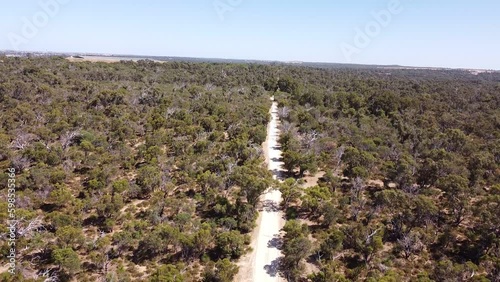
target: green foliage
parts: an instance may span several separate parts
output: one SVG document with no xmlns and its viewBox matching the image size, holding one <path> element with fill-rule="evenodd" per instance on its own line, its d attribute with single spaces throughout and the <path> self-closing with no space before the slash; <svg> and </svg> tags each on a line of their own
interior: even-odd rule
<svg viewBox="0 0 500 282">
<path fill-rule="evenodd" d="M 300 222 L 296 220 L 288 220 L 283 228 L 285 234 L 283 238 L 283 247 L 282 251 L 284 255 L 282 262 L 282 271 L 291 279 L 297 279 L 301 274 L 300 272 L 302 268 L 301 261 L 309 255 L 312 245 L 308 238 L 309 230 L 306 224 L 300 224 Z"/>
<path fill-rule="evenodd" d="M 79 219 L 77 218 L 76 218 L 72 215 L 64 213 L 58 211 L 54 211 L 47 216 L 50 221 L 55 228 L 57 229 L 61 227 L 68 226 L 74 226 L 74 225 L 79 223 L 79 221 L 74 219 Z"/>
<path fill-rule="evenodd" d="M 49 201 L 55 205 L 61 207 L 65 206 L 70 205 L 73 199 L 73 195 L 72 195 L 70 190 L 64 185 L 56 185 L 56 188 L 52 191 L 50 192 L 49 197 Z"/>
<path fill-rule="evenodd" d="M 297 91 L 299 90 L 299 86 L 298 83 L 291 78 L 289 77 L 285 77 L 287 78 L 280 78 L 277 83 L 277 85 L 280 91 L 286 92 L 292 94 L 298 94 Z"/>
<path fill-rule="evenodd" d="M 60 267 L 66 271 L 71 274 L 80 271 L 81 265 L 81 263 L 77 253 L 72 249 L 70 248 L 63 248 L 61 249 L 56 249 L 52 251 L 52 258 L 55 264 L 56 264 Z"/>
<path fill-rule="evenodd" d="M 299 198 L 302 193 L 302 188 L 300 187 L 300 183 L 299 183 L 293 178 L 289 178 L 282 182 L 279 186 L 279 191 L 281 192 L 282 198 L 282 202 L 281 202 L 285 209 L 291 204 L 295 203 Z"/>
<path fill-rule="evenodd" d="M 324 265 L 321 270 L 320 272 L 310 275 L 309 278 L 314 282 L 346 282 L 351 281 L 345 277 L 345 276 L 341 274 L 335 273 L 335 269 L 333 266 L 329 265 Z"/>
<path fill-rule="evenodd" d="M 303 210 L 308 212 L 313 217 L 318 216 L 323 206 L 328 203 L 332 196 L 331 191 L 327 187 L 315 186 L 309 188 L 305 191 L 305 195 L 301 197 L 302 202 L 301 206 Z"/>
<path fill-rule="evenodd" d="M 304 279 L 303 261 L 306 257 L 319 267 L 318 273 L 310 277 L 314 281 L 378 280 L 445 281 L 476 280 L 497 280 L 499 267 L 498 210 L 499 154 L 497 118 L 499 114 L 498 73 L 472 75 L 466 71 L 362 68 L 308 68 L 285 65 L 260 65 L 141 61 L 109 64 L 84 62 L 73 63 L 58 57 L 2 58 L 0 66 L 0 98 L 3 108 L 0 130 L 0 168 L 16 168 L 17 210 L 19 222 L 18 259 L 24 273 L 37 273 L 52 263 L 62 268 L 58 279 L 89 281 L 100 275 L 110 281 L 129 281 L 138 277 L 163 281 L 193 281 L 202 277 L 216 281 L 232 281 L 236 268 L 227 260 L 242 255 L 249 241 L 244 234 L 252 231 L 257 217 L 256 205 L 262 192 L 275 185 L 263 163 L 260 145 L 265 139 L 271 101 L 266 94 L 273 94 L 279 103 L 281 130 L 280 142 L 286 168 L 292 177 L 300 177 L 317 170 L 326 172 L 315 187 L 301 189 L 290 181 L 274 188 L 282 190 L 287 213 L 314 225 L 310 230 L 298 222 L 289 223 L 283 244 L 288 279 Z M 20 273 L 6 281 L 30 281 Z M 6 189 L 7 177 L 1 174 L 0 189 Z M 32 259 L 50 253 L 53 261 Z M 200 261 L 207 272 L 206 277 L 197 266 Z M 138 274 L 137 264 L 147 268 Z M 1 217 L 7 218 L 7 205 Z"/>
<path fill-rule="evenodd" d="M 343 233 L 339 230 L 334 228 L 328 232 L 327 236 L 323 241 L 320 246 L 320 251 L 322 255 L 330 259 L 330 260 L 334 260 L 334 256 L 343 248 L 343 241 L 345 237 Z"/>
<path fill-rule="evenodd" d="M 284 244 L 283 253 L 285 256 L 284 264 L 288 266 L 293 266 L 297 267 L 301 260 L 307 257 L 311 248 L 311 243 L 307 238 L 303 237 L 294 238 L 289 240 Z"/>
<path fill-rule="evenodd" d="M 102 196 L 96 206 L 97 215 L 103 217 L 110 218 L 114 216 L 123 206 L 124 204 L 122 196 L 118 194 L 116 194 L 112 196 L 108 194 Z"/>
<path fill-rule="evenodd" d="M 283 167 L 287 170 L 291 172 L 293 172 L 301 163 L 301 156 L 300 152 L 296 151 L 286 150 L 288 151 L 284 151 L 282 155 L 284 164 Z"/>
<path fill-rule="evenodd" d="M 348 147 L 345 152 L 342 159 L 346 164 L 346 168 L 344 170 L 344 175 L 348 177 L 353 178 L 359 177 L 365 179 L 370 175 L 370 170 L 375 160 L 374 156 L 368 152 L 352 147 Z"/>
<path fill-rule="evenodd" d="M 462 221 L 465 214 L 469 208 L 469 202 L 467 198 L 470 195 L 469 182 L 466 178 L 458 175 L 448 175 L 448 176 L 441 178 L 437 180 L 436 186 L 445 192 L 446 206 L 449 210 L 450 214 L 453 219 L 453 223 L 457 225 Z"/>
<path fill-rule="evenodd" d="M 63 248 L 71 247 L 76 249 L 76 247 L 82 245 L 84 242 L 84 236 L 82 230 L 79 228 L 71 226 L 65 226 L 58 228 L 56 231 L 56 236 L 58 240 L 59 245 Z"/>
<path fill-rule="evenodd" d="M 233 230 L 234 231 L 225 232 L 218 234 L 216 238 L 216 248 L 221 257 L 234 258 L 238 258 L 244 254 L 245 250 L 245 236 L 241 234 L 237 231 Z"/>
<path fill-rule="evenodd" d="M 264 167 L 260 165 L 247 165 L 245 166 L 237 167 L 234 171 L 231 177 L 236 184 L 241 187 L 241 192 L 245 195 L 247 202 L 251 205 L 255 207 L 261 194 L 268 188 L 271 186 L 272 181 L 272 177 L 271 173 Z"/>
<path fill-rule="evenodd" d="M 150 280 L 150 282 L 181 282 L 185 281 L 184 277 L 183 276 L 179 270 L 175 265 L 167 264 L 169 265 L 164 265 L 160 266 L 152 276 Z"/>
<path fill-rule="evenodd" d="M 444 281 L 448 282 L 460 280 L 464 277 L 469 277 L 470 279 L 473 275 L 478 269 L 477 265 L 470 262 L 463 264 L 455 264 L 451 261 L 446 259 L 438 262 L 438 264 L 435 268 L 434 272 L 431 276 L 431 278 L 437 281 Z"/>
<path fill-rule="evenodd" d="M 146 197 L 151 193 L 158 189 L 161 183 L 161 174 L 157 167 L 150 165 L 146 165 L 148 166 L 141 167 L 138 171 L 136 182 L 141 189 L 140 193 L 140 197 Z"/>
<path fill-rule="evenodd" d="M 217 261 L 213 267 L 210 265 L 206 268 L 203 279 L 203 282 L 229 282 L 234 281 L 234 277 L 238 271 L 238 266 L 232 263 L 229 259 L 226 258 L 221 260 Z"/>
<path fill-rule="evenodd" d="M 130 188 L 129 183 L 126 179 L 123 179 L 115 181 L 112 183 L 113 193 L 115 193 L 120 194 L 126 191 Z"/>
</svg>

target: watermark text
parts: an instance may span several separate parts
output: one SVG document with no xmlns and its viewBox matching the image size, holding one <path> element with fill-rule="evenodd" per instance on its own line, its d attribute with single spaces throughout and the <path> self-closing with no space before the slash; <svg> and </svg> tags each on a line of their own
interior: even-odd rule
<svg viewBox="0 0 500 282">
<path fill-rule="evenodd" d="M 365 24 L 363 28 L 355 27 L 355 34 L 352 43 L 341 42 L 340 48 L 345 58 L 348 62 L 352 62 L 353 56 L 361 53 L 363 49 L 367 48 L 377 36 L 379 36 L 382 31 L 390 25 L 394 17 L 405 11 L 401 0 L 390 0 L 386 8 L 379 11 L 372 11 L 371 14 L 372 20 Z"/>
<path fill-rule="evenodd" d="M 36 37 L 40 30 L 49 25 L 50 19 L 55 17 L 61 10 L 61 6 L 67 4 L 70 0 L 40 0 L 38 3 L 40 9 L 34 13 L 31 17 L 22 17 L 21 20 L 22 24 L 20 32 L 16 33 L 11 31 L 7 36 L 9 41 L 11 45 L 15 50 L 19 50 L 19 48 L 22 44 L 26 44 L 32 39 Z"/>
<path fill-rule="evenodd" d="M 9 252 L 7 256 L 8 262 L 8 272 L 15 275 L 16 267 L 16 237 L 17 231 L 16 208 L 16 173 L 15 168 L 9 168 L 7 172 L 8 177 L 7 180 L 7 200 L 8 204 L 7 207 L 8 221 L 7 223 L 9 232 L 7 241 L 9 248 Z"/>
</svg>

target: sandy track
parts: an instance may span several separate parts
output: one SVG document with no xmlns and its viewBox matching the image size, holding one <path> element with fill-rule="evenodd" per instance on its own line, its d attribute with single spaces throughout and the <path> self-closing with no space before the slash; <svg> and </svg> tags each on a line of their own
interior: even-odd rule
<svg viewBox="0 0 500 282">
<path fill-rule="evenodd" d="M 253 251 L 242 258 L 238 264 L 240 269 L 235 281 L 244 282 L 249 282 L 286 281 L 278 275 L 278 262 L 282 252 L 278 248 L 281 240 L 280 232 L 285 222 L 283 212 L 278 208 L 281 201 L 281 194 L 278 190 L 268 189 L 265 194 L 261 196 L 261 204 L 262 208 L 257 221 L 257 226 L 252 234 L 252 241 L 251 246 Z M 278 143 L 279 133 L 278 127 L 279 123 L 277 111 L 277 104 L 274 100 L 270 111 L 272 118 L 268 125 L 266 142 L 263 145 L 268 167 L 273 173 L 273 178 L 280 178 L 283 163 L 279 161 L 281 154 Z"/>
</svg>

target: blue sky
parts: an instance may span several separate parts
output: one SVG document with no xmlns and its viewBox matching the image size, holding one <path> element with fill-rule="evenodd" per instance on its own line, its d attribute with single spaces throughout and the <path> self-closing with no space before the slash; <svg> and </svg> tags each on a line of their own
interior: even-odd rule
<svg viewBox="0 0 500 282">
<path fill-rule="evenodd" d="M 400 0 L 399 14 L 391 12 L 387 7 L 392 0 L 203 0 L 20 0 L 16 1 L 3 1 L 0 16 L 0 49 L 14 49 L 32 51 L 65 51 L 174 56 L 254 59 L 290 61 L 310 61 L 373 64 L 396 64 L 405 65 L 500 69 L 500 0 Z M 55 1 L 66 2 L 58 5 L 57 11 L 47 16 L 48 20 L 44 23 L 43 14 L 47 15 L 41 4 Z M 384 22 L 375 18 L 372 12 L 381 12 L 390 14 L 390 21 Z M 355 42 L 361 30 L 366 35 L 362 45 Z M 34 25 L 35 32 L 25 33 L 27 22 Z M 369 37 L 364 30 L 372 26 Z"/>
</svg>

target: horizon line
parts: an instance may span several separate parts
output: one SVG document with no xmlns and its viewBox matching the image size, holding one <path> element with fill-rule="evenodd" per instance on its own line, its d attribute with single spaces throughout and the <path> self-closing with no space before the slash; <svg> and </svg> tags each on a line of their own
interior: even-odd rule
<svg viewBox="0 0 500 282">
<path fill-rule="evenodd" d="M 21 50 L 1 49 L 0 53 L 5 53 L 9 52 L 14 53 L 36 53 L 49 54 L 78 55 L 112 57 L 122 57 L 143 58 L 147 59 L 147 57 L 168 58 L 183 58 L 205 60 L 245 61 L 258 62 L 279 63 L 300 65 L 301 64 L 327 64 L 336 65 L 357 66 L 386 67 L 393 67 L 414 69 L 447 70 L 466 70 L 489 71 L 500 72 L 500 69 L 477 68 L 465 67 L 454 67 L 432 66 L 417 66 L 393 64 L 382 64 L 360 63 L 345 63 L 321 61 L 313 61 L 291 60 L 284 61 L 282 60 L 254 59 L 231 58 L 209 57 L 197 57 L 181 56 L 159 55 L 128 54 L 121 53 L 104 53 L 92 52 L 70 51 L 35 51 L 31 50 L 29 51 Z"/>
</svg>

